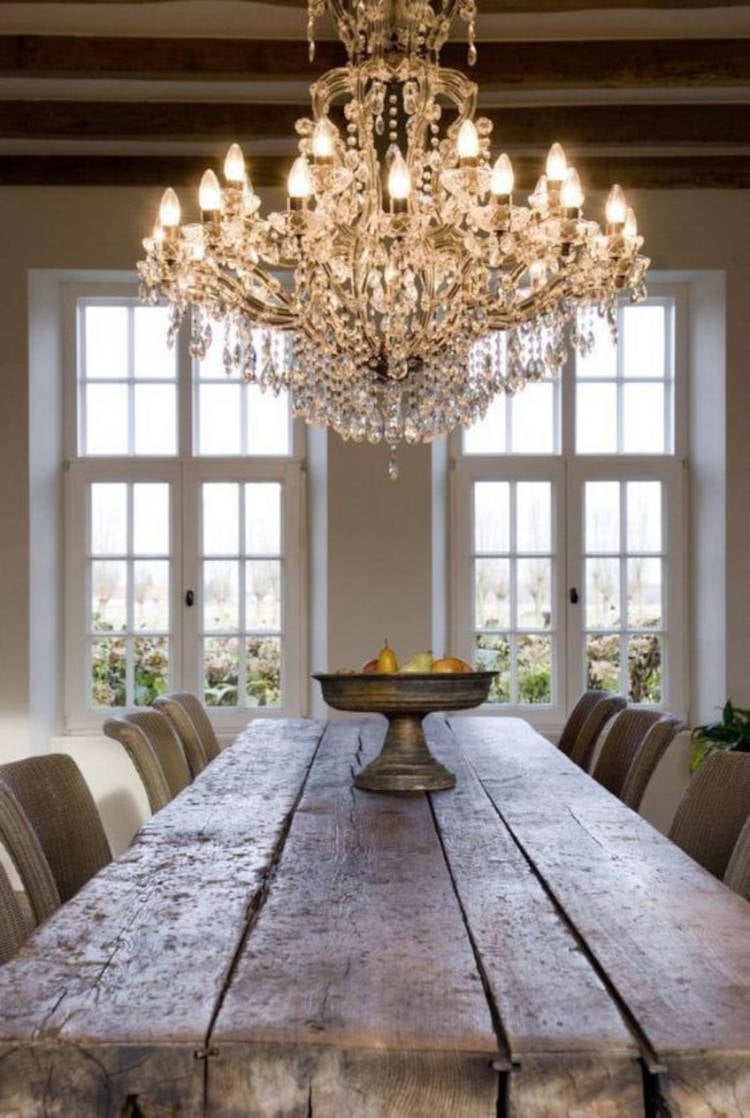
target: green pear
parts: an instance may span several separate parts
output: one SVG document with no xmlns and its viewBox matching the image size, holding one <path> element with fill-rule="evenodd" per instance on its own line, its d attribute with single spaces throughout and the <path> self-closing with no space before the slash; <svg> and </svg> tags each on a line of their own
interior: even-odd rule
<svg viewBox="0 0 750 1118">
<path fill-rule="evenodd" d="M 399 671 L 401 674 L 406 673 L 430 673 L 432 668 L 433 658 L 431 649 L 419 652 L 413 656 L 400 667 Z"/>
</svg>

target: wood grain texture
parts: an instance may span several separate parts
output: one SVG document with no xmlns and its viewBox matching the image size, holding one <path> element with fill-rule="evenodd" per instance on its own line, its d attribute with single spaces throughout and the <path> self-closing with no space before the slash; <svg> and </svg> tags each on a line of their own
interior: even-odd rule
<svg viewBox="0 0 750 1118">
<path fill-rule="evenodd" d="M 319 723 L 291 723 L 285 735 L 277 723 L 254 723 L 240 741 L 147 825 L 126 854 L 100 874 L 32 938 L 11 966 L 0 968 L 0 1116 L 17 1110 L 21 1115 L 120 1115 L 127 1096 L 136 1096 L 147 1115 L 203 1113 L 204 1065 L 195 1053 L 202 1050 L 237 947 L 266 884 L 266 876 L 322 733 Z"/>
<path fill-rule="evenodd" d="M 211 1092 L 229 1101 L 231 1113 L 273 1114 L 273 1092 L 290 1092 L 299 1108 L 312 1096 L 312 1113 L 329 1115 L 495 1115 L 499 1076 L 490 1066 L 500 1052 L 470 944 L 425 797 L 374 796 L 352 788 L 351 773 L 362 764 L 357 723 L 330 723 L 295 817 L 269 897 L 238 966 L 210 1039 L 219 1054 L 210 1064 Z M 260 1044 L 275 1044 L 267 1077 L 274 1091 L 257 1083 L 248 1055 Z M 301 1048 L 337 1050 L 324 1061 L 308 1056 L 301 1066 Z"/>
<path fill-rule="evenodd" d="M 516 720 L 472 720 L 451 723 L 486 791 L 548 889 L 582 939 L 667 1072 L 662 1087 L 668 1101 L 678 1088 L 685 1106 L 706 1106 L 705 1115 L 724 1113 L 733 1118 L 743 1113 L 750 1059 L 750 908 L 656 831 L 570 763 L 554 747 Z M 720 1077 L 710 1073 L 715 1059 L 722 1069 Z M 720 1084 L 721 1094 L 711 1095 L 711 1083 Z"/>
</svg>

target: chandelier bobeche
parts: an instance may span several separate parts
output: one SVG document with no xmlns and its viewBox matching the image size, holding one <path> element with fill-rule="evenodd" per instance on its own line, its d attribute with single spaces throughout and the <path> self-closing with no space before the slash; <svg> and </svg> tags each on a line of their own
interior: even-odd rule
<svg viewBox="0 0 750 1118">
<path fill-rule="evenodd" d="M 225 367 L 266 388 L 290 390 L 294 413 L 311 423 L 330 426 L 345 438 L 388 443 L 427 441 L 481 417 L 497 392 L 510 392 L 562 365 L 567 337 L 584 353 L 592 344 L 592 315 L 607 314 L 614 329 L 616 296 L 627 290 L 639 300 L 649 260 L 638 253 L 643 242 L 620 186 L 612 186 L 606 205 L 606 229 L 583 217 L 580 179 L 558 143 L 551 146 L 543 174 L 525 206 L 515 198 L 513 169 L 508 154 L 490 155 L 491 121 L 476 115 L 477 87 L 463 73 L 440 67 L 438 59 L 456 13 L 469 25 L 468 63 L 474 63 L 475 0 L 309 0 L 310 58 L 314 58 L 314 20 L 329 9 L 350 58 L 346 66 L 328 71 L 311 86 L 312 116 L 296 122 L 300 153 L 290 169 L 287 210 L 262 217 L 240 147 L 234 143 L 225 159 L 223 188 L 212 170 L 205 171 L 199 190 L 200 223 L 181 224 L 180 204 L 173 190 L 165 191 L 154 233 L 144 241 L 147 257 L 138 266 L 147 300 L 166 298 L 173 307 L 173 330 L 192 311 L 191 351 L 200 358 L 223 323 Z"/>
</svg>

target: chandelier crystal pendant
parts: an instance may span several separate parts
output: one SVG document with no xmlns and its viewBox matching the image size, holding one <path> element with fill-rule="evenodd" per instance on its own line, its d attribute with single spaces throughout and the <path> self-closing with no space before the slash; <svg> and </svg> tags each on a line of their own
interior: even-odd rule
<svg viewBox="0 0 750 1118">
<path fill-rule="evenodd" d="M 308 0 L 310 59 L 314 59 L 314 20 L 329 10 L 350 58 L 346 66 L 328 71 L 311 86 L 312 115 L 296 122 L 300 152 L 289 172 L 287 210 L 262 217 L 240 147 L 233 143 L 224 162 L 224 186 L 211 169 L 205 172 L 199 189 L 200 222 L 182 224 L 180 202 L 171 187 L 164 192 L 154 232 L 143 242 L 147 258 L 138 264 L 145 300 L 172 304 L 172 337 L 189 311 L 192 354 L 201 358 L 221 324 L 224 333 L 224 366 L 266 389 L 289 389 L 294 415 L 335 430 L 344 438 L 389 444 L 391 476 L 398 475 L 395 451 L 400 441 L 425 442 L 481 418 L 497 392 L 510 393 L 562 366 L 568 340 L 582 353 L 593 345 L 593 315 L 605 315 L 615 331 L 617 297 L 628 290 L 635 301 L 645 297 L 643 280 L 649 261 L 643 256 L 635 218 L 618 184 L 608 193 L 605 229 L 584 217 L 580 178 L 555 142 L 527 206 L 514 195 L 514 172 L 507 153 L 491 154 L 492 121 L 477 115 L 477 86 L 462 73 L 439 66 L 439 55 L 457 12 L 469 27 L 468 63 L 475 62 L 475 0 Z"/>
</svg>

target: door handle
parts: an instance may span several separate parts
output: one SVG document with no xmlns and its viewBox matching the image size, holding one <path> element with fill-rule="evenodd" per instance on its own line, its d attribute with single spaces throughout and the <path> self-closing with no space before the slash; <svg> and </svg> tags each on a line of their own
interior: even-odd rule
<svg viewBox="0 0 750 1118">
<path fill-rule="evenodd" d="M 571 604 L 578 604 L 579 600 L 579 595 L 576 587 L 571 587 L 569 591 L 569 600 Z"/>
<path fill-rule="evenodd" d="M 193 607 L 195 598 L 193 589 L 188 589 L 185 594 L 185 605 L 188 607 Z"/>
</svg>

